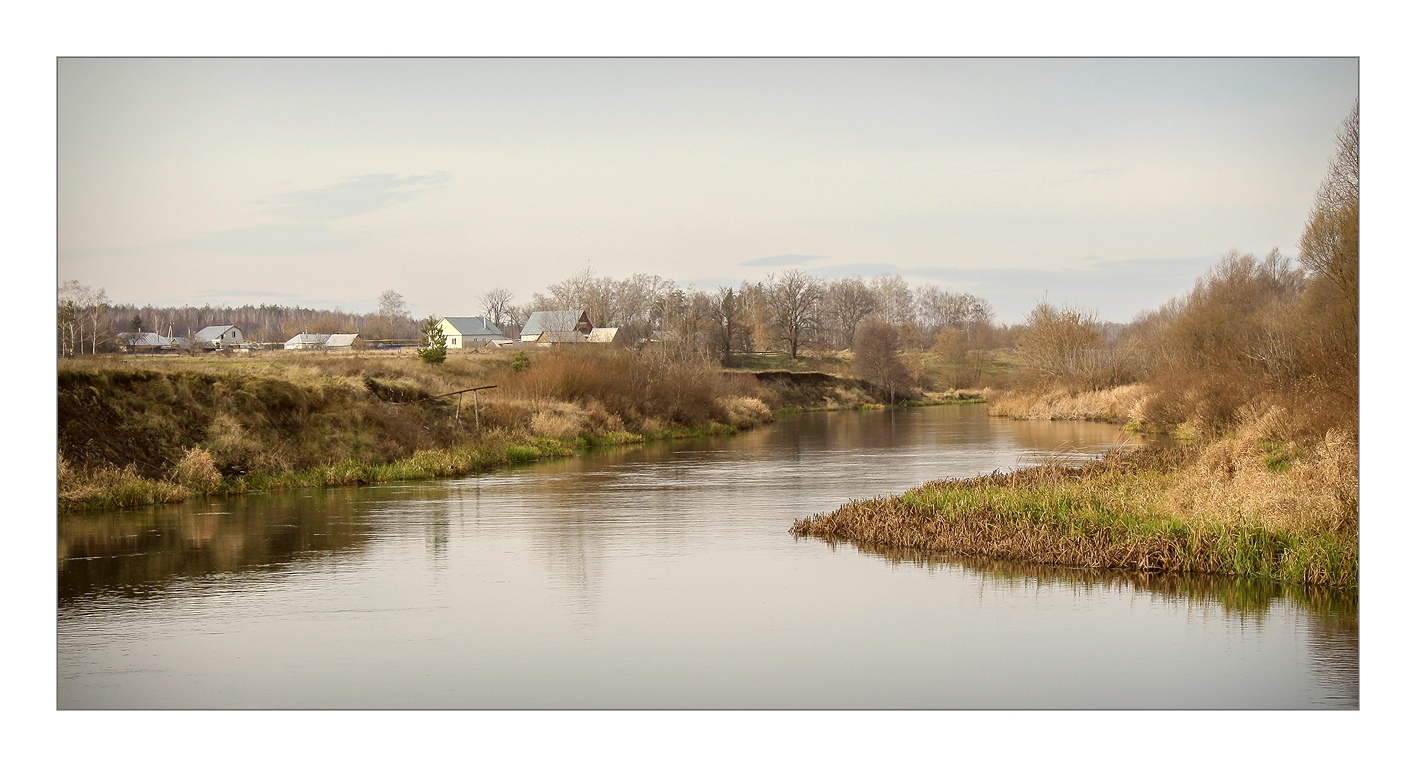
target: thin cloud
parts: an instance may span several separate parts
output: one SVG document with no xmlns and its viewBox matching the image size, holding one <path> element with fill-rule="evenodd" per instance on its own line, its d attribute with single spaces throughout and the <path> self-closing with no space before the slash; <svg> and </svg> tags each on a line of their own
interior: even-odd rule
<svg viewBox="0 0 1416 767">
<path fill-rule="evenodd" d="M 764 257 L 739 263 L 742 266 L 798 266 L 824 260 L 825 256 L 805 255 L 779 255 L 781 256 Z"/>
<path fill-rule="evenodd" d="M 266 212 L 273 215 L 303 223 L 314 223 L 336 221 L 346 219 L 409 201 L 446 183 L 451 177 L 446 171 L 401 177 L 388 173 L 370 174 L 347 178 L 330 186 L 271 195 L 257 202 L 270 208 Z"/>
</svg>

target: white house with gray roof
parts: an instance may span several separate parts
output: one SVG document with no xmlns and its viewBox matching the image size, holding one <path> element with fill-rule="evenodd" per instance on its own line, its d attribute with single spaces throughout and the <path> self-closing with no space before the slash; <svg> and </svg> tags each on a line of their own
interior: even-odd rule
<svg viewBox="0 0 1416 767">
<path fill-rule="evenodd" d="M 358 337 L 358 333 L 336 333 L 331 335 L 325 342 L 325 348 L 328 350 L 352 350 Z"/>
<path fill-rule="evenodd" d="M 208 326 L 201 329 L 194 337 L 194 343 L 198 348 L 213 349 L 229 348 L 239 345 L 244 344 L 246 340 L 241 330 L 233 325 L 224 325 L 222 326 Z"/>
<path fill-rule="evenodd" d="M 330 338 L 330 334 L 323 334 L 301 333 L 284 342 L 283 348 L 289 350 L 302 350 L 319 349 L 323 348 L 326 342 Z"/>
<path fill-rule="evenodd" d="M 448 349 L 456 349 L 481 348 L 505 337 L 500 329 L 485 317 L 444 317 L 439 323 L 439 327 L 446 338 Z"/>
</svg>

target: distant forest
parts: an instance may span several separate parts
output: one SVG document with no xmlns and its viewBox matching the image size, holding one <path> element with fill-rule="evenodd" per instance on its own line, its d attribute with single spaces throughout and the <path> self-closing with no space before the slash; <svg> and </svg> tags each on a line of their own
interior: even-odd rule
<svg viewBox="0 0 1416 767">
<path fill-rule="evenodd" d="M 58 351 L 61 356 L 119 351 L 121 339 L 125 333 L 152 332 L 168 337 L 190 338 L 202 328 L 213 325 L 234 325 L 240 328 L 248 340 L 261 343 L 280 343 L 300 333 L 357 333 L 365 340 L 413 340 L 418 338 L 418 322 L 409 315 L 400 297 L 381 312 L 363 313 L 272 305 L 155 307 L 108 303 L 104 289 L 95 290 L 69 280 L 60 287 L 58 309 Z M 398 296 L 385 294 L 386 299 Z"/>
</svg>

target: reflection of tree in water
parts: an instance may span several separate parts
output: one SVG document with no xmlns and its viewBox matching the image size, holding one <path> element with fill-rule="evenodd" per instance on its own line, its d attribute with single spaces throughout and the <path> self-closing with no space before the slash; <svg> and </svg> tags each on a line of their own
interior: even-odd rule
<svg viewBox="0 0 1416 767">
<path fill-rule="evenodd" d="M 1213 606 L 1233 617 L 1261 624 L 1275 607 L 1285 603 L 1296 605 L 1308 640 L 1308 655 L 1320 684 L 1329 691 L 1328 700 L 1357 703 L 1359 699 L 1359 598 L 1355 591 L 1286 584 L 1260 579 L 1113 570 L 1072 569 L 1040 564 L 942 556 L 919 551 L 853 543 L 854 548 L 897 565 L 910 564 L 930 570 L 968 571 L 980 577 L 981 583 L 1016 587 L 1069 586 L 1084 593 L 1142 592 L 1203 612 Z M 827 542 L 833 549 L 841 542 Z"/>
<path fill-rule="evenodd" d="M 590 526 L 576 520 L 574 512 L 557 514 L 539 529 L 545 533 L 544 543 L 536 548 L 553 579 L 566 585 L 561 591 L 572 610 L 575 622 L 583 628 L 593 628 L 603 588 L 604 537 L 593 532 Z"/>
<path fill-rule="evenodd" d="M 347 493 L 318 492 L 300 496 L 285 493 L 228 500 L 217 503 L 199 502 L 101 514 L 74 514 L 58 518 L 58 589 L 60 606 L 99 593 L 112 593 L 128 598 L 160 597 L 177 580 L 226 573 L 256 571 L 269 572 L 269 567 L 287 565 L 310 553 L 347 551 L 365 547 L 369 538 L 369 523 L 346 502 Z"/>
<path fill-rule="evenodd" d="M 710 447 L 727 443 L 723 440 L 707 439 L 674 443 L 661 442 L 597 451 L 577 459 L 575 472 L 553 463 L 526 468 L 525 473 L 534 479 L 518 486 L 529 506 L 526 522 L 534 549 L 579 623 L 586 628 L 593 627 L 605 586 L 605 564 L 623 554 L 614 548 L 630 542 L 646 555 L 662 548 L 672 550 L 682 545 L 694 515 L 682 505 L 685 494 L 692 494 L 677 483 L 677 471 L 692 471 L 678 458 L 688 446 Z"/>
<path fill-rule="evenodd" d="M 428 507 L 427 516 L 423 528 L 426 548 L 429 560 L 434 568 L 439 568 L 446 564 L 447 555 L 450 536 L 450 517 L 448 505 L 442 502 L 437 502 Z"/>
<path fill-rule="evenodd" d="M 535 477 L 533 481 L 513 483 L 516 489 L 510 496 L 488 491 L 485 498 L 482 483 L 476 480 L 455 486 L 440 506 L 457 508 L 461 519 L 470 519 L 474 525 L 482 524 L 485 501 L 490 519 L 509 522 L 507 500 L 530 501 L 529 515 L 524 519 L 512 521 L 511 531 L 532 535 L 532 550 L 558 587 L 556 593 L 564 597 L 576 621 L 586 627 L 592 626 L 602 587 L 598 564 L 604 560 L 604 540 L 613 524 L 584 509 L 582 498 L 587 491 L 586 478 L 578 473 L 568 475 L 554 461 L 513 469 L 518 478 Z M 427 526 L 430 558 L 435 558 L 446 544 L 437 542 L 436 524 Z M 440 535 L 447 536 L 448 524 L 444 514 Z M 628 449 L 616 449 L 615 453 L 622 454 Z"/>
</svg>

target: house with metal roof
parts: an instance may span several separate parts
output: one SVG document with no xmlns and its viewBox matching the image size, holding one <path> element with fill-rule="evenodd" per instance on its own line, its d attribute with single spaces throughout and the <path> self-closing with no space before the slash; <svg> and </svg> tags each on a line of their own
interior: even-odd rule
<svg viewBox="0 0 1416 767">
<path fill-rule="evenodd" d="M 222 326 L 208 326 L 201 329 L 194 337 L 194 343 L 197 347 L 209 350 L 214 349 L 228 348 L 245 343 L 245 337 L 241 330 L 233 325 L 224 325 Z"/>
<path fill-rule="evenodd" d="M 172 340 L 154 332 L 135 332 L 120 334 L 120 340 L 124 350 L 128 352 L 155 352 L 173 349 Z"/>
<path fill-rule="evenodd" d="M 326 341 L 330 338 L 330 334 L 323 334 L 301 333 L 284 342 L 283 348 L 289 350 L 307 350 L 324 348 Z"/>
<path fill-rule="evenodd" d="M 520 337 L 523 342 L 558 343 L 583 342 L 594 329 L 586 311 L 566 310 L 564 311 L 540 311 L 531 313 L 525 325 L 522 329 Z"/>
<path fill-rule="evenodd" d="M 327 350 L 351 350 L 358 337 L 358 333 L 338 333 L 334 334 L 330 334 L 324 345 Z"/>
<path fill-rule="evenodd" d="M 500 329 L 484 317 L 444 317 L 439 323 L 439 327 L 447 340 L 447 349 L 455 349 L 481 348 L 505 337 Z"/>
</svg>

